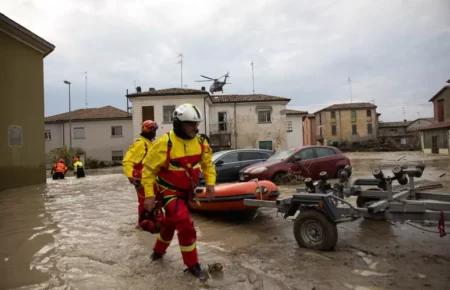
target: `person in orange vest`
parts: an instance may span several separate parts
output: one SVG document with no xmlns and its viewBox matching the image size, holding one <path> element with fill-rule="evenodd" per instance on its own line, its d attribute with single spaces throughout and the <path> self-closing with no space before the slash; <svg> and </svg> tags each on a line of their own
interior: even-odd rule
<svg viewBox="0 0 450 290">
<path fill-rule="evenodd" d="M 52 177 L 54 180 L 59 179 L 64 179 L 66 173 L 68 169 L 68 168 L 65 164 L 65 163 L 64 159 L 59 159 L 54 165 L 51 171 Z"/>
<path fill-rule="evenodd" d="M 155 143 L 143 162 L 144 167 L 142 177 L 145 194 L 144 206 L 149 210 L 153 208 L 156 201 L 160 200 L 164 208 L 165 217 L 162 222 L 160 232 L 155 243 L 151 257 L 152 261 L 161 259 L 166 252 L 176 230 L 178 234 L 178 238 L 183 261 L 187 267 L 186 271 L 203 281 L 209 278 L 207 273 L 201 269 L 198 259 L 196 244 L 196 233 L 191 215 L 188 209 L 187 204 L 199 182 L 200 173 L 203 172 L 206 183 L 206 191 L 210 199 L 214 197 L 216 177 L 215 167 L 212 161 L 212 151 L 206 138 L 198 134 L 198 126 L 202 118 L 198 109 L 193 104 L 183 104 L 176 108 L 173 114 L 173 130 L 161 136 Z"/>
<path fill-rule="evenodd" d="M 140 137 L 130 146 L 122 161 L 124 175 L 126 175 L 130 183 L 134 185 L 136 190 L 138 201 L 138 226 L 142 229 L 151 232 L 157 231 L 157 224 L 153 223 L 151 217 L 153 212 L 147 212 L 144 207 L 144 189 L 141 183 L 142 169 L 143 167 L 142 162 L 152 146 L 158 127 L 157 123 L 152 120 L 145 120 L 142 124 Z"/>
</svg>

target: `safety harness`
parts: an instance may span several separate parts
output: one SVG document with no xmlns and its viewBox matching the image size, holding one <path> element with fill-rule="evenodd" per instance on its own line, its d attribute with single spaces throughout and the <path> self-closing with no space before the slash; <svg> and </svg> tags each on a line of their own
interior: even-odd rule
<svg viewBox="0 0 450 290">
<path fill-rule="evenodd" d="M 193 179 L 193 172 L 194 168 L 200 161 L 203 154 L 205 150 L 205 145 L 204 143 L 207 138 L 205 135 L 199 135 L 196 137 L 201 147 L 200 159 L 192 164 L 185 164 L 178 162 L 178 160 L 171 159 L 171 152 L 173 145 L 170 135 L 170 132 L 167 133 L 168 138 L 165 164 L 161 170 L 169 170 L 169 166 L 171 165 L 179 168 L 183 168 L 186 175 L 190 181 L 190 187 L 188 190 L 180 188 L 166 181 L 159 176 L 157 178 L 157 184 L 162 186 L 168 189 L 182 193 L 182 195 L 170 195 L 164 196 L 163 193 L 164 190 L 157 190 L 159 197 L 156 197 L 162 199 L 163 206 L 167 205 L 171 201 L 177 198 L 180 198 L 187 202 L 192 199 L 192 197 L 194 190 L 197 185 Z"/>
</svg>

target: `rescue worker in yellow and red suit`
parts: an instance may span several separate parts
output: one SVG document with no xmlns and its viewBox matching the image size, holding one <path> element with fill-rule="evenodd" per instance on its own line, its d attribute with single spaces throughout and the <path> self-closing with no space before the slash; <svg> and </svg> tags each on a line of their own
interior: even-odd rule
<svg viewBox="0 0 450 290">
<path fill-rule="evenodd" d="M 129 148 L 122 162 L 124 174 L 128 177 L 129 182 L 134 185 L 137 193 L 138 203 L 138 224 L 141 229 L 154 233 L 156 225 L 148 218 L 151 212 L 147 212 L 144 208 L 144 189 L 141 183 L 142 171 L 143 166 L 142 163 L 144 159 L 153 145 L 154 140 L 158 126 L 156 122 L 152 120 L 146 120 L 142 123 L 142 127 L 140 136 Z"/>
<path fill-rule="evenodd" d="M 196 233 L 191 215 L 188 209 L 187 204 L 198 184 L 200 175 L 202 171 L 206 182 L 206 191 L 210 199 L 214 197 L 216 177 L 215 167 L 212 161 L 212 151 L 206 138 L 198 134 L 198 126 L 202 118 L 198 109 L 193 104 L 183 104 L 176 108 L 173 114 L 173 130 L 161 136 L 154 144 L 151 151 L 143 161 L 144 166 L 142 180 L 145 190 L 145 206 L 148 210 L 153 207 L 155 200 L 162 200 L 165 213 L 165 217 L 151 255 L 152 260 L 158 260 L 165 254 L 176 229 L 183 261 L 187 267 L 186 271 L 203 281 L 208 278 L 206 272 L 202 270 L 198 260 L 196 245 Z"/>
</svg>

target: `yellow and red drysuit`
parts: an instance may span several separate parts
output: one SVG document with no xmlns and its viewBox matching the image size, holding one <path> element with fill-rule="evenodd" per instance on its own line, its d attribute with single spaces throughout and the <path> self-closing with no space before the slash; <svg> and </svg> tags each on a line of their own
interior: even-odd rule
<svg viewBox="0 0 450 290">
<path fill-rule="evenodd" d="M 148 153 L 143 162 L 144 167 L 142 177 L 142 183 L 145 189 L 145 198 L 156 196 L 162 200 L 165 212 L 165 218 L 162 223 L 160 232 L 153 249 L 155 253 L 163 255 L 172 240 L 175 230 L 177 230 L 179 243 L 184 263 L 188 268 L 198 264 L 198 259 L 196 247 L 196 233 L 193 222 L 187 206 L 187 201 L 191 196 L 194 189 L 198 184 L 200 175 L 202 171 L 207 185 L 214 185 L 216 180 L 215 166 L 212 162 L 212 151 L 206 139 L 200 136 L 187 140 L 180 138 L 172 131 L 163 135 L 154 143 L 152 150 Z"/>
<path fill-rule="evenodd" d="M 138 201 L 138 223 L 141 228 L 148 231 L 153 232 L 155 225 L 149 221 L 149 220 L 146 216 L 147 214 L 144 208 L 144 198 L 145 198 L 143 186 L 139 183 L 142 177 L 142 171 L 143 167 L 142 163 L 146 155 L 147 155 L 153 144 L 153 142 L 146 138 L 141 136 L 130 146 L 122 161 L 123 169 L 124 174 L 129 178 L 135 179 L 135 183 L 134 183 L 137 195 Z"/>
</svg>

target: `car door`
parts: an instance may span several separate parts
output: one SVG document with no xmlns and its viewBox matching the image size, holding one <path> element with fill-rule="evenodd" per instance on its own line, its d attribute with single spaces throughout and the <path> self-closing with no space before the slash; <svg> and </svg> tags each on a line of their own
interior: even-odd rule
<svg viewBox="0 0 450 290">
<path fill-rule="evenodd" d="M 315 157 L 315 153 L 313 149 L 314 148 L 303 148 L 297 152 L 293 155 L 294 165 L 292 166 L 292 170 L 296 173 L 300 173 L 301 176 L 305 178 L 309 177 L 313 178 L 313 162 Z"/>
<path fill-rule="evenodd" d="M 324 147 L 316 147 L 314 149 L 316 153 L 316 158 L 315 158 L 312 166 L 314 173 L 313 175 L 318 177 L 319 179 L 319 175 L 321 171 L 327 171 L 329 177 L 331 178 L 335 176 L 336 174 L 336 153 L 333 149 Z"/>
<path fill-rule="evenodd" d="M 235 173 L 236 171 L 239 172 L 239 167 L 238 152 L 229 152 L 217 160 L 216 160 L 215 164 L 217 177 L 217 182 L 225 182 L 235 180 L 232 178 L 238 178 L 238 173 Z"/>
</svg>

